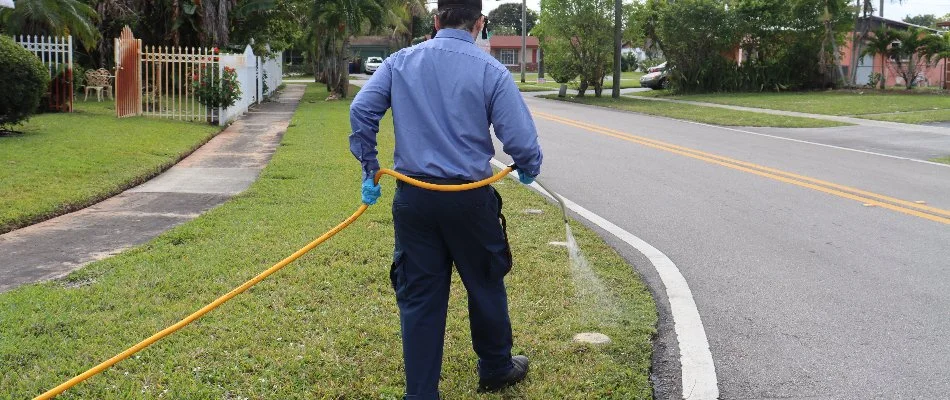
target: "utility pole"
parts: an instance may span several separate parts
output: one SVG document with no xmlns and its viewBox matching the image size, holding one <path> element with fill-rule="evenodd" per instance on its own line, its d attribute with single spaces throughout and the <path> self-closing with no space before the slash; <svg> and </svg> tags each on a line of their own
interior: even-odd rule
<svg viewBox="0 0 950 400">
<path fill-rule="evenodd" d="M 884 18 L 884 0 L 881 0 L 880 3 L 880 17 Z"/>
<path fill-rule="evenodd" d="M 527 40 L 526 23 L 526 0 L 523 0 L 522 9 L 522 38 L 521 61 L 521 82 L 526 84 L 526 52 L 527 48 L 526 44 Z"/>
<path fill-rule="evenodd" d="M 615 0 L 615 17 L 614 58 L 613 84 L 612 97 L 616 99 L 620 97 L 620 91 L 622 71 L 621 65 L 622 51 L 622 19 L 621 0 Z"/>
</svg>

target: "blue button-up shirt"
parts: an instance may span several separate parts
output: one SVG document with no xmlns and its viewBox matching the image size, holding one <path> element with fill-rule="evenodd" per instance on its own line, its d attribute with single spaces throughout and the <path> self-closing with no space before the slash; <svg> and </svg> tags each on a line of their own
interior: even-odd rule
<svg viewBox="0 0 950 400">
<path fill-rule="evenodd" d="M 540 172 L 542 157 L 535 125 L 528 109 L 508 70 L 499 62 L 474 44 L 472 34 L 461 30 L 441 29 L 434 39 L 400 51 L 387 58 L 351 103 L 350 151 L 362 164 L 364 179 L 373 175 L 379 168 L 376 136 L 379 130 L 379 121 L 390 107 L 393 111 L 395 135 L 394 169 L 402 174 L 477 181 L 492 176 L 490 161 L 495 153 L 489 129 L 491 124 L 505 151 L 524 172 L 536 177 Z"/>
</svg>

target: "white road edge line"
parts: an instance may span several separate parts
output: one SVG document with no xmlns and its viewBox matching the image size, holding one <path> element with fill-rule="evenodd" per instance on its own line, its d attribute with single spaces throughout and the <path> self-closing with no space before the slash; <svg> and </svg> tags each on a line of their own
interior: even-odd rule
<svg viewBox="0 0 950 400">
<path fill-rule="evenodd" d="M 708 342 L 698 310 L 686 280 L 673 262 L 662 252 L 636 236 L 570 200 L 560 196 L 569 209 L 620 239 L 644 255 L 653 265 L 665 287 L 669 301 L 679 348 L 681 368 L 683 395 L 683 399 L 712 400 L 719 398 L 718 382 L 714 364 Z M 553 196 L 536 184 L 531 184 L 532 189 L 553 199 Z M 492 159 L 490 163 L 503 170 L 507 165 L 496 159 Z"/>
</svg>

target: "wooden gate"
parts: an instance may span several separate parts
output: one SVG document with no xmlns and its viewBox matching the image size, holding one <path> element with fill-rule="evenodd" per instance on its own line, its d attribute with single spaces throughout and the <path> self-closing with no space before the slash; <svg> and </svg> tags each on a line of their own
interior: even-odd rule
<svg viewBox="0 0 950 400">
<path fill-rule="evenodd" d="M 141 115 L 142 111 L 141 51 L 142 45 L 140 39 L 135 39 L 130 28 L 126 26 L 122 32 L 120 38 L 115 39 L 116 77 L 115 81 L 116 87 L 116 110 L 118 118 Z"/>
<path fill-rule="evenodd" d="M 123 30 L 120 38 L 116 39 L 117 89 L 117 115 L 121 117 L 139 115 L 152 116 L 182 120 L 201 121 L 213 118 L 213 114 L 219 113 L 218 109 L 210 109 L 200 104 L 193 88 L 193 83 L 205 81 L 216 82 L 221 76 L 220 57 L 216 49 L 204 48 L 190 48 L 159 46 L 144 46 L 140 40 L 134 38 L 130 28 L 126 26 Z"/>
<path fill-rule="evenodd" d="M 72 112 L 73 108 L 73 42 L 71 36 L 61 37 L 51 37 L 20 35 L 13 38 L 21 46 L 34 54 L 47 68 L 50 78 L 50 82 L 47 94 L 46 109 L 52 111 Z"/>
</svg>

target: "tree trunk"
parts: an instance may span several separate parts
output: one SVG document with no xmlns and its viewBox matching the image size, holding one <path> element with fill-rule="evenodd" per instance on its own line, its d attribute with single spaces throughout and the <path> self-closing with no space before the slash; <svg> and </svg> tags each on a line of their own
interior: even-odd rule
<svg viewBox="0 0 950 400">
<path fill-rule="evenodd" d="M 349 92 L 349 59 L 348 55 L 349 49 L 349 31 L 347 27 L 342 47 L 341 60 L 343 69 L 338 89 L 341 98 L 348 98 Z"/>
<path fill-rule="evenodd" d="M 915 55 L 911 54 L 909 60 L 908 67 L 908 71 L 907 76 L 908 74 L 909 79 L 905 79 L 906 89 L 911 91 L 915 85 L 915 83 L 917 76 L 917 71 L 916 67 L 918 62 L 914 60 L 914 56 Z"/>
<path fill-rule="evenodd" d="M 586 80 L 582 78 L 581 78 L 578 89 L 578 93 L 577 97 L 585 97 L 585 94 L 588 88 L 588 84 Z"/>
<path fill-rule="evenodd" d="M 886 55 L 887 54 L 881 54 L 882 59 L 881 70 L 880 89 L 885 91 L 886 87 L 886 81 L 885 68 L 887 60 Z"/>
</svg>

